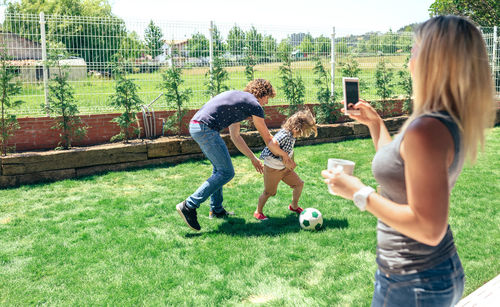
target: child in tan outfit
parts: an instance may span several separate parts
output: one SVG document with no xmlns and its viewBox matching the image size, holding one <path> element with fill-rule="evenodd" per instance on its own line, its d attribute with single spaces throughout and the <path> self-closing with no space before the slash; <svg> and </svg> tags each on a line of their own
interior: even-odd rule
<svg viewBox="0 0 500 307">
<path fill-rule="evenodd" d="M 279 182 L 283 181 L 293 189 L 292 203 L 289 205 L 288 209 L 299 214 L 304 210 L 297 205 L 303 188 L 304 183 L 293 169 L 286 168 L 281 158 L 273 154 L 267 146 L 261 153 L 260 158 L 264 160 L 264 190 L 260 197 L 256 211 L 254 213 L 254 217 L 259 220 L 265 220 L 269 219 L 263 213 L 263 208 L 268 199 L 276 194 Z M 293 159 L 293 148 L 297 137 L 307 137 L 313 134 L 317 135 L 317 129 L 315 119 L 310 111 L 306 109 L 297 112 L 287 119 L 282 128 L 273 138 L 272 142 L 277 145 Z"/>
</svg>

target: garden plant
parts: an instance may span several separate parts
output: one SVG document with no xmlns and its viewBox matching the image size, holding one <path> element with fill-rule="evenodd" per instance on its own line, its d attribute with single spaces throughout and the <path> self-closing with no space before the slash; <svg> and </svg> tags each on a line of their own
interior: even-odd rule
<svg viewBox="0 0 500 307">
<path fill-rule="evenodd" d="M 14 80 L 17 74 L 8 62 L 9 58 L 6 47 L 0 48 L 0 92 L 1 114 L 0 129 L 1 155 L 5 156 L 8 150 L 7 145 L 9 138 L 14 135 L 15 130 L 19 129 L 19 125 L 17 119 L 14 108 L 20 105 L 24 101 L 12 99 L 12 97 L 20 93 L 21 91 L 21 85 L 19 81 Z"/>
</svg>

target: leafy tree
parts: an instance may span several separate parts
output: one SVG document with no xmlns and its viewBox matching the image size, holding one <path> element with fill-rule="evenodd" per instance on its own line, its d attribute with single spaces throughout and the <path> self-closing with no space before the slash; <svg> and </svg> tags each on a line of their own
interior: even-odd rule
<svg viewBox="0 0 500 307">
<path fill-rule="evenodd" d="M 316 53 L 321 56 L 326 56 L 330 55 L 331 49 L 331 39 L 322 35 L 315 39 L 315 42 L 314 47 Z"/>
<path fill-rule="evenodd" d="M 111 13 L 111 6 L 107 0 L 68 0 L 64 1 L 52 0 L 22 0 L 18 2 L 8 2 L 4 25 L 5 30 L 36 41 L 41 41 L 39 19 L 32 16 L 19 14 L 38 14 L 43 11 L 46 15 L 66 15 L 90 17 L 106 17 L 104 21 L 97 18 L 87 18 L 83 19 L 75 18 L 66 18 L 63 23 L 58 19 L 53 19 L 46 17 L 47 23 L 47 35 L 63 43 L 71 54 L 84 58 L 90 70 L 108 70 L 102 63 L 109 63 L 121 45 L 122 39 L 126 37 L 126 29 L 124 21 Z"/>
<path fill-rule="evenodd" d="M 264 56 L 271 58 L 275 56 L 276 54 L 277 44 L 276 39 L 271 36 L 273 35 L 266 35 L 263 40 Z"/>
<path fill-rule="evenodd" d="M 280 57 L 283 63 L 279 68 L 279 76 L 282 82 L 282 86 L 280 87 L 288 101 L 289 101 L 288 116 L 290 116 L 300 109 L 304 102 L 305 90 L 305 86 L 303 80 L 300 75 L 294 76 L 291 65 L 291 55 L 288 51 L 288 47 L 284 47 L 284 52 L 280 52 Z"/>
<path fill-rule="evenodd" d="M 54 52 L 53 51 L 58 49 L 53 49 L 49 47 L 53 52 L 49 52 L 49 66 L 55 66 L 57 70 L 57 74 L 51 81 L 49 85 L 49 92 L 48 99 L 50 104 L 49 108 L 49 112 L 56 115 L 56 124 L 51 129 L 60 130 L 60 140 L 58 149 L 70 149 L 73 141 L 82 139 L 87 134 L 87 127 L 82 123 L 81 119 L 77 114 L 79 113 L 74 95 L 74 91 L 68 82 L 68 75 L 67 66 L 61 65 L 61 58 L 59 54 Z"/>
<path fill-rule="evenodd" d="M 307 54 L 310 54 L 314 52 L 314 47 L 313 40 L 314 40 L 310 34 L 307 34 L 303 39 L 299 46 L 299 50 Z"/>
<path fill-rule="evenodd" d="M 242 55 L 244 51 L 245 43 L 245 32 L 240 28 L 236 25 L 234 25 L 230 30 L 228 34 L 227 42 L 228 50 L 231 54 L 236 55 Z"/>
<path fill-rule="evenodd" d="M 229 80 L 229 76 L 227 71 L 224 68 L 223 64 L 223 60 L 219 57 L 214 57 L 213 66 L 212 72 L 208 71 L 205 76 L 208 77 L 208 82 L 206 82 L 207 90 L 207 94 L 213 97 L 224 91 L 228 90 L 230 88 L 223 83 L 228 80 Z"/>
<path fill-rule="evenodd" d="M 409 113 L 410 113 L 413 107 L 412 103 L 413 85 L 411 75 L 408 69 L 408 64 L 410 56 L 409 58 L 408 56 L 404 65 L 404 69 L 398 72 L 398 73 L 400 80 L 398 81 L 398 85 L 403 89 L 405 97 L 405 100 L 403 106 L 403 111 Z"/>
<path fill-rule="evenodd" d="M 184 82 L 181 77 L 182 73 L 182 69 L 178 67 L 172 66 L 163 72 L 162 77 L 162 81 L 159 87 L 165 90 L 165 98 L 168 106 L 172 106 L 176 108 L 176 116 L 171 116 L 167 121 L 165 126 L 171 128 L 168 130 L 173 130 L 180 136 L 182 129 L 182 119 L 188 110 L 184 109 L 183 105 L 188 102 L 191 94 L 192 94 L 192 90 L 190 89 L 181 90 L 181 86 Z"/>
<path fill-rule="evenodd" d="M 7 153 L 7 144 L 10 137 L 14 135 L 15 130 L 20 128 L 15 114 L 11 114 L 8 110 L 16 107 L 24 101 L 18 100 L 12 101 L 11 96 L 14 96 L 20 93 L 22 88 L 20 82 L 14 80 L 17 74 L 13 68 L 9 63 L 9 58 L 7 50 L 4 45 L 0 52 L 0 94 L 1 112 L 0 131 L 1 153 L 4 157 Z"/>
<path fill-rule="evenodd" d="M 209 40 L 203 34 L 199 33 L 196 33 L 192 35 L 192 37 L 188 40 L 187 47 L 188 51 L 189 49 L 189 56 L 194 57 L 208 57 L 209 55 Z"/>
<path fill-rule="evenodd" d="M 430 16 L 445 15 L 450 14 L 468 17 L 482 27 L 492 27 L 497 26 L 500 22 L 500 6 L 497 0 L 437 0 L 429 7 Z"/>
<path fill-rule="evenodd" d="M 316 118 L 318 121 L 318 123 L 322 123 L 326 124 L 333 123 L 339 118 L 340 114 L 339 109 L 339 105 L 335 103 L 336 93 L 331 94 L 330 86 L 330 82 L 331 78 L 329 74 L 325 69 L 321 61 L 321 57 L 317 57 L 315 67 L 313 68 L 313 72 L 316 76 L 314 83 L 318 89 L 317 94 L 317 98 L 320 104 L 315 107 Z"/>
<path fill-rule="evenodd" d="M 161 29 L 151 20 L 147 27 L 145 31 L 145 40 L 149 53 L 153 58 L 162 53 L 163 39 L 162 40 L 163 35 Z"/>
<path fill-rule="evenodd" d="M 114 73 L 116 79 L 115 88 L 115 93 L 110 98 L 111 105 L 118 108 L 124 108 L 124 112 L 119 116 L 111 121 L 117 123 L 120 128 L 120 133 L 112 137 L 110 141 L 123 140 L 126 144 L 131 138 L 130 130 L 132 129 L 135 134 L 140 135 L 140 128 L 132 126 L 137 123 L 136 112 L 140 110 L 140 105 L 142 102 L 137 93 L 138 87 L 131 79 L 128 79 L 121 66 L 116 66 Z"/>
<path fill-rule="evenodd" d="M 281 59 L 288 54 L 289 55 L 290 55 L 293 49 L 289 39 L 283 39 L 278 46 L 277 51 L 278 53 L 278 57 Z"/>
<path fill-rule="evenodd" d="M 138 34 L 134 31 L 127 33 L 126 37 L 121 41 L 120 54 L 124 59 L 134 59 L 140 57 L 143 51 L 148 47 L 144 44 L 141 40 Z"/>
<path fill-rule="evenodd" d="M 258 33 L 257 29 L 253 26 L 252 26 L 250 30 L 246 32 L 246 42 L 245 46 L 250 53 L 259 60 L 264 54 L 263 39 L 263 34 Z"/>
<path fill-rule="evenodd" d="M 216 25 L 214 25 L 212 30 L 213 50 L 214 57 L 218 57 L 225 53 L 226 47 L 221 34 Z"/>
<path fill-rule="evenodd" d="M 387 100 L 392 97 L 394 91 L 393 89 L 394 85 L 392 84 L 393 74 L 393 70 L 387 67 L 387 61 L 383 58 L 377 65 L 375 76 L 376 80 L 376 90 L 377 94 L 382 98 L 381 102 L 376 103 L 376 108 L 383 112 L 387 109 Z"/>
</svg>

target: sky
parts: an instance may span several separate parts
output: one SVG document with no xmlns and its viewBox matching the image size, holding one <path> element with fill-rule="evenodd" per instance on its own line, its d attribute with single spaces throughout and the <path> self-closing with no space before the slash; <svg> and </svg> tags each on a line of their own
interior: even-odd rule
<svg viewBox="0 0 500 307">
<path fill-rule="evenodd" d="M 208 23 L 212 20 L 216 23 L 233 24 L 242 24 L 279 27 L 290 27 L 303 28 L 305 32 L 314 32 L 320 29 L 329 33 L 334 26 L 337 35 L 361 34 L 371 31 L 387 32 L 390 28 L 395 31 L 404 26 L 412 23 L 426 21 L 429 17 L 428 9 L 434 0 L 304 0 L 299 1 L 295 0 L 253 0 L 249 1 L 231 0 L 109 0 L 112 6 L 112 12 L 119 17 L 126 19 L 134 19 L 138 20 L 149 19 L 165 21 L 197 22 Z"/>
<path fill-rule="evenodd" d="M 174 22 L 188 24 L 185 28 L 178 27 L 175 39 L 187 38 L 200 28 L 207 29 L 210 21 L 214 21 L 223 35 L 235 24 L 246 30 L 252 25 L 265 30 L 276 38 L 285 38 L 289 33 L 308 32 L 315 36 L 322 34 L 329 36 L 335 26 L 335 33 L 337 37 L 353 34 L 361 34 L 373 31 L 386 32 L 391 29 L 395 31 L 408 24 L 426 21 L 429 17 L 428 7 L 436 0 L 293 0 L 253 0 L 249 1 L 235 0 L 108 0 L 112 7 L 112 13 L 126 21 L 127 29 L 137 32 L 141 37 L 147 24 L 151 19 L 158 25 Z M 3 20 L 3 12 L 6 6 L 0 6 L 0 20 Z"/>
</svg>

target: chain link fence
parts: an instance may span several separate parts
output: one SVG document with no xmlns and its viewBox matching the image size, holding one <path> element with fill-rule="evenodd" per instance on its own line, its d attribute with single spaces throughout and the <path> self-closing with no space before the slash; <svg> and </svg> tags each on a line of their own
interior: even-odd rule
<svg viewBox="0 0 500 307">
<path fill-rule="evenodd" d="M 279 95 L 270 104 L 279 105 L 289 103 L 280 89 L 283 84 L 279 73 L 283 53 L 290 57 L 293 76 L 301 78 L 305 86 L 304 103 L 317 103 L 318 88 L 314 81 L 318 78 L 313 69 L 320 63 L 330 75 L 329 85 L 340 101 L 342 89 L 341 79 L 345 76 L 358 76 L 363 98 L 370 100 L 378 99 L 375 74 L 382 61 L 389 74 L 393 97 L 402 97 L 406 95 L 401 83 L 400 71 L 405 71 L 413 41 L 413 32 L 368 33 L 361 35 L 336 36 L 335 28 L 315 30 L 312 35 L 309 29 L 230 24 L 170 22 L 71 16 L 53 16 L 22 14 L 6 15 L 0 34 L 0 43 L 7 51 L 10 64 L 18 73 L 18 80 L 22 82 L 22 93 L 16 98 L 25 101 L 17 111 L 20 116 L 44 116 L 48 85 L 57 68 L 50 65 L 47 58 L 57 58 L 60 64 L 66 66 L 70 83 L 74 91 L 80 113 L 85 114 L 116 112 L 110 104 L 109 98 L 114 92 L 113 67 L 118 61 L 138 86 L 140 97 L 146 105 L 154 100 L 161 92 L 162 71 L 174 65 L 183 69 L 184 88 L 191 88 L 193 92 L 187 107 L 193 109 L 201 107 L 211 96 L 208 90 L 208 83 L 220 69 L 227 74 L 221 81 L 222 88 L 242 90 L 250 78 L 262 78 L 270 80 Z M 500 93 L 499 53 L 498 34 L 496 28 L 482 28 L 490 57 L 493 76 L 495 80 L 497 94 Z M 155 110 L 171 109 L 169 104 L 162 98 L 155 102 Z"/>
</svg>

